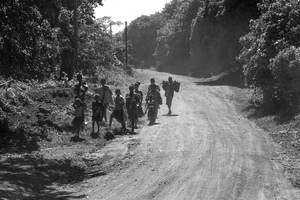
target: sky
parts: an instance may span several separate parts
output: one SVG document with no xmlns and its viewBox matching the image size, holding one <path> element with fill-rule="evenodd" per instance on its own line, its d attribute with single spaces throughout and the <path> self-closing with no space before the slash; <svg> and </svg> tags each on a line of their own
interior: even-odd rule
<svg viewBox="0 0 300 200">
<path fill-rule="evenodd" d="M 113 22 L 114 21 L 120 21 L 124 24 L 121 26 L 113 26 L 112 29 L 113 33 L 115 33 L 124 29 L 125 27 L 125 21 L 127 21 L 128 25 L 133 20 L 143 15 L 149 15 L 162 11 L 166 3 L 170 2 L 172 0 L 104 0 L 101 2 L 105 5 L 101 6 L 100 6 L 95 9 L 95 14 L 96 18 L 100 18 L 106 16 L 112 17 Z"/>
</svg>

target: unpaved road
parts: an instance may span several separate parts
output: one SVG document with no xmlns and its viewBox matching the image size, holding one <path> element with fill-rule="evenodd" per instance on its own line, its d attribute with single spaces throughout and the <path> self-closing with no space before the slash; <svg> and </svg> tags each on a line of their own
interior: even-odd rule
<svg viewBox="0 0 300 200">
<path fill-rule="evenodd" d="M 121 200 L 121 199 L 136 200 L 160 199 L 165 200 L 232 200 L 236 199 L 243 200 L 300 200 L 300 192 L 292 187 L 284 175 L 282 167 L 275 158 L 275 146 L 268 138 L 265 132 L 236 112 L 233 104 L 228 97 L 233 93 L 229 86 L 208 86 L 196 84 L 199 80 L 188 77 L 172 75 L 174 79 L 181 82 L 181 89 L 179 93 L 175 93 L 173 104 L 173 116 L 164 116 L 167 111 L 166 105 L 162 106 L 159 112 L 158 124 L 151 126 L 143 126 L 137 135 L 126 138 L 130 140 L 141 140 L 140 145 L 130 153 L 132 163 L 129 167 L 116 171 L 104 176 L 96 177 L 90 180 L 90 186 L 82 189 L 79 193 L 84 194 L 90 199 Z M 147 87 L 150 77 L 155 77 L 158 83 L 168 78 L 169 74 L 150 71 L 138 71 L 138 75 L 141 79 L 142 89 Z M 117 141 L 109 147 L 117 149 L 122 142 Z"/>
</svg>

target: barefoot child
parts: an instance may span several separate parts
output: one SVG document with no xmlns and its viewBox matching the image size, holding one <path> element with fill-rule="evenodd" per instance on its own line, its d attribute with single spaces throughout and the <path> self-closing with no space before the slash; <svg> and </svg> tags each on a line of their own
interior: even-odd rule
<svg viewBox="0 0 300 200">
<path fill-rule="evenodd" d="M 115 106 L 114 110 L 110 116 L 109 124 L 109 128 L 111 128 L 111 126 L 113 118 L 115 118 L 118 122 L 122 124 L 122 128 L 125 133 L 126 129 L 126 120 L 124 114 L 124 108 L 125 102 L 123 96 L 121 94 L 120 89 L 116 89 L 115 93 L 116 95 L 115 99 L 114 97 L 114 102 Z"/>
<path fill-rule="evenodd" d="M 72 122 L 76 129 L 76 137 L 79 137 L 80 129 L 84 127 L 84 111 L 86 108 L 86 104 L 83 102 L 82 102 L 80 98 L 77 98 L 74 103 L 73 106 L 75 111 L 74 114 L 75 116 Z"/>
<path fill-rule="evenodd" d="M 101 111 L 103 108 L 102 102 L 100 102 L 100 95 L 98 94 L 95 95 L 95 100 L 92 104 L 92 133 L 94 133 L 94 127 L 96 122 L 97 126 L 97 133 L 99 133 L 99 129 L 100 123 L 102 120 L 102 113 Z"/>
</svg>

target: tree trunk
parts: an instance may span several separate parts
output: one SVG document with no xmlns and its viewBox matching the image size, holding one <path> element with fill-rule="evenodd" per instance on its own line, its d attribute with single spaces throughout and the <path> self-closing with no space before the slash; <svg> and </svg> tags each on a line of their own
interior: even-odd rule
<svg viewBox="0 0 300 200">
<path fill-rule="evenodd" d="M 75 59 L 74 57 L 74 53 L 73 51 L 69 49 L 66 49 L 62 51 L 61 60 L 61 76 L 63 71 L 64 72 L 68 75 L 68 79 L 70 80 L 73 79 L 74 73 L 74 64 Z"/>
</svg>

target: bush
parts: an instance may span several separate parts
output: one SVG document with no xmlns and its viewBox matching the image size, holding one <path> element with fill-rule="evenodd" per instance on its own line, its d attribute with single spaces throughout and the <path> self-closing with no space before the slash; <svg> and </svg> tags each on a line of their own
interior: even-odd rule
<svg viewBox="0 0 300 200">
<path fill-rule="evenodd" d="M 250 32 L 239 40 L 243 47 L 238 59 L 244 62 L 244 69 L 245 81 L 247 85 L 254 88 L 258 91 L 262 91 L 263 99 L 262 105 L 266 106 L 271 113 L 294 115 L 299 112 L 299 77 L 300 73 L 299 64 L 299 48 L 300 44 L 298 39 L 300 35 L 300 26 L 298 26 L 300 19 L 300 13 L 298 12 L 300 5 L 300 1 L 286 0 L 288 1 L 278 0 L 273 1 L 263 1 L 259 6 L 262 14 L 258 19 L 250 21 Z"/>
</svg>

